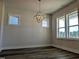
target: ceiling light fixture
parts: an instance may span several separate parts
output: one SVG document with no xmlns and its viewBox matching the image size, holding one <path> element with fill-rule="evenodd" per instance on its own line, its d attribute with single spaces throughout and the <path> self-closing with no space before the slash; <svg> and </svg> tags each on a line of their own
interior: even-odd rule
<svg viewBox="0 0 79 59">
<path fill-rule="evenodd" d="M 43 18 L 44 19 L 43 15 L 41 15 L 41 13 L 40 8 L 41 10 L 40 5 L 41 0 L 38 0 L 39 4 L 39 9 L 35 16 L 34 15 L 34 19 L 39 23 L 42 22 Z"/>
</svg>

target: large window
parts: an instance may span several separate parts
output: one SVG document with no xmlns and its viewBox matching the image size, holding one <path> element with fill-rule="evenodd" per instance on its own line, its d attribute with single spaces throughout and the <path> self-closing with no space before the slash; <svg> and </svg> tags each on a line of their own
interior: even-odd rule
<svg viewBox="0 0 79 59">
<path fill-rule="evenodd" d="M 78 38 L 79 36 L 79 29 L 77 28 L 79 28 L 78 15 L 78 11 L 73 11 L 75 12 L 72 12 L 61 17 L 57 18 L 57 38 Z"/>
</svg>

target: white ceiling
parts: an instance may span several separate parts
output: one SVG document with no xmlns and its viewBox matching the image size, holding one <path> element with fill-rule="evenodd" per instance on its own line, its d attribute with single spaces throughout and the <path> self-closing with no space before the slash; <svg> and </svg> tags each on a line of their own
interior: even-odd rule
<svg viewBox="0 0 79 59">
<path fill-rule="evenodd" d="M 9 8 L 13 8 L 21 10 L 33 11 L 37 11 L 38 9 L 38 0 L 7 0 L 7 7 Z M 68 4 L 74 0 L 42 0 L 41 3 L 41 11 L 44 13 L 51 13 L 52 11 L 52 13 L 59 9 L 60 8 Z"/>
</svg>

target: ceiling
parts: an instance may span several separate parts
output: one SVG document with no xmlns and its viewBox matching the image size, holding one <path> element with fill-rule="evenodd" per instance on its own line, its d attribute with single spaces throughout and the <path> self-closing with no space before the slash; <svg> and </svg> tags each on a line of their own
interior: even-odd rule
<svg viewBox="0 0 79 59">
<path fill-rule="evenodd" d="M 21 10 L 30 11 L 37 11 L 38 9 L 38 0 L 7 0 L 6 3 L 7 1 L 7 6 L 8 8 L 12 8 Z M 41 3 L 41 8 L 40 8 L 43 13 L 52 13 L 59 9 L 60 8 L 68 4 L 74 0 L 42 0 Z"/>
</svg>

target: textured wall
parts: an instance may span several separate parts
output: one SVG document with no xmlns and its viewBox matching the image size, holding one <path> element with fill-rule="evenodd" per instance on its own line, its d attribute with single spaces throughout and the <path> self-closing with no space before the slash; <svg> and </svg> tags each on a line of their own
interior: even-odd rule
<svg viewBox="0 0 79 59">
<path fill-rule="evenodd" d="M 42 46 L 46 46 L 51 44 L 51 35 L 50 32 L 51 34 L 51 29 L 50 24 L 48 28 L 43 28 L 41 24 L 42 23 L 38 23 L 33 20 L 34 13 L 29 11 L 25 11 L 14 8 L 15 9 L 9 8 L 6 7 L 5 18 L 4 22 L 4 26 L 3 41 L 3 49 L 12 49 L 13 47 L 13 49 L 17 48 L 21 48 L 34 47 Z M 8 15 L 16 15 L 20 16 L 20 20 L 19 18 L 20 24 L 17 26 L 13 26 L 8 24 Z M 46 18 L 49 20 L 50 23 L 49 17 L 50 18 L 48 14 Z"/>
</svg>

